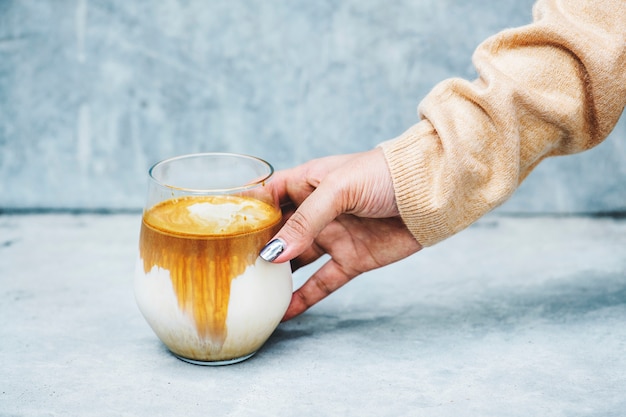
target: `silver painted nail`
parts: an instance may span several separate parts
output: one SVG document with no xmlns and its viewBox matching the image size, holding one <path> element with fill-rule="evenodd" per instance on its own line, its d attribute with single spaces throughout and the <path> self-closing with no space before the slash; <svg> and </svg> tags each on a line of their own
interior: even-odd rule
<svg viewBox="0 0 626 417">
<path fill-rule="evenodd" d="M 266 261 L 271 262 L 275 260 L 285 249 L 285 242 L 281 239 L 278 238 L 271 241 L 262 249 L 260 253 L 260 257 Z"/>
</svg>

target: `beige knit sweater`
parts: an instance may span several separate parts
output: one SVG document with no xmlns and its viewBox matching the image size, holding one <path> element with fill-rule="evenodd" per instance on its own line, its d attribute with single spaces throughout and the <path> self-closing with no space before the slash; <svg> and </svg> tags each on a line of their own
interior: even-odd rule
<svg viewBox="0 0 626 417">
<path fill-rule="evenodd" d="M 626 104 L 626 0 L 540 0 L 533 9 L 533 24 L 504 31 L 488 39 L 476 49 L 473 59 L 480 78 L 472 82 L 460 79 L 449 79 L 439 84 L 427 95 L 418 108 L 421 121 L 397 138 L 381 144 L 392 175 L 400 214 L 411 232 L 423 246 L 430 246 L 460 231 L 508 198 L 536 165 L 546 157 L 584 151 L 603 141 L 616 124 Z"/>
</svg>

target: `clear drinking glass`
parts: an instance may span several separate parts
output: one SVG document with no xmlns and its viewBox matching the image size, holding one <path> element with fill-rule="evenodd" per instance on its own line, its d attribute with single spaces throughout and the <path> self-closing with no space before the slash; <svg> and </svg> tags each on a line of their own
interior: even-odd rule
<svg viewBox="0 0 626 417">
<path fill-rule="evenodd" d="M 274 264 L 263 260 L 257 255 L 280 227 L 281 213 L 277 200 L 267 186 L 273 174 L 273 167 L 263 160 L 245 155 L 221 153 L 203 153 L 179 156 L 157 163 L 150 169 L 147 201 L 144 209 L 140 234 L 139 251 L 134 283 L 135 296 L 139 309 L 160 340 L 179 358 L 195 364 L 216 365 L 235 363 L 249 358 L 263 345 L 278 325 L 290 301 L 292 290 L 290 263 Z"/>
</svg>

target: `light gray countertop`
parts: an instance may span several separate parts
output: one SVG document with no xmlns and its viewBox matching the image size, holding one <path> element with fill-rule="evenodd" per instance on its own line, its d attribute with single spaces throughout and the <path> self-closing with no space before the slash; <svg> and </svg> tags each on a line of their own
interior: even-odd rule
<svg viewBox="0 0 626 417">
<path fill-rule="evenodd" d="M 300 317 L 281 325 L 263 348 L 252 358 L 239 364 L 220 367 L 203 367 L 184 363 L 168 353 L 141 316 L 134 302 L 132 283 L 140 219 L 139 215 L 47 215 L 0 215 L 0 416 L 309 416 L 619 416 L 626 408 L 626 220 L 603 218 L 515 218 L 491 215 L 454 237 L 401 262 L 360 277 Z M 306 278 L 306 269 L 294 275 L 296 287 Z"/>
</svg>

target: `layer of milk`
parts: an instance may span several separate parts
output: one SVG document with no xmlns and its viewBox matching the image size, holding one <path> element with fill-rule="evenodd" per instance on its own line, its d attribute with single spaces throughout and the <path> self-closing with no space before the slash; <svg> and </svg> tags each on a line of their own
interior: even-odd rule
<svg viewBox="0 0 626 417">
<path fill-rule="evenodd" d="M 289 263 L 271 264 L 258 257 L 256 263 L 250 266 L 239 276 L 232 280 L 226 323 L 227 335 L 222 346 L 216 345 L 210 340 L 200 338 L 197 333 L 193 317 L 180 310 L 177 298 L 172 285 L 169 271 L 155 265 L 148 273 L 144 273 L 143 262 L 139 258 L 136 266 L 134 286 L 136 300 L 140 310 L 159 338 L 175 353 L 184 356 L 202 357 L 212 360 L 220 360 L 239 357 L 254 352 L 264 343 L 274 330 L 283 316 L 291 299 L 292 289 L 291 271 Z"/>
</svg>

